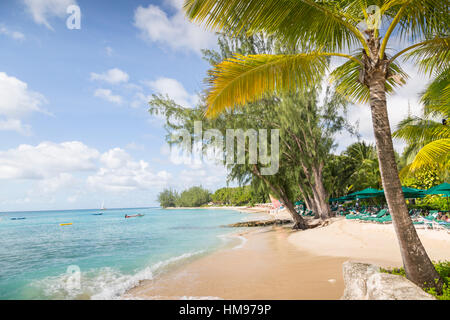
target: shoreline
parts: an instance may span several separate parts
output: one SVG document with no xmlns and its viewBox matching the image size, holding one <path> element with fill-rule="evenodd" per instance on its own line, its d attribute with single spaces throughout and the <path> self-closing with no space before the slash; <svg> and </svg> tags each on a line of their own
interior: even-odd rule
<svg viewBox="0 0 450 320">
<path fill-rule="evenodd" d="M 223 248 L 182 265 L 152 280 L 144 281 L 128 291 L 122 298 L 129 299 L 240 299 L 246 300 L 257 299 L 320 299 L 331 300 L 340 299 L 344 289 L 342 270 L 342 263 L 348 260 L 375 264 L 385 268 L 401 266 L 401 257 L 392 224 L 388 225 L 361 223 L 336 217 L 329 226 L 295 232 L 288 227 L 259 227 L 249 231 L 238 231 L 230 236 L 236 239 Z M 431 259 L 436 260 L 449 260 L 450 234 L 437 231 L 418 230 L 419 235 Z"/>
<path fill-rule="evenodd" d="M 259 207 L 253 206 L 254 207 L 248 206 L 212 206 L 210 207 L 171 207 L 163 208 L 163 210 L 195 210 L 199 209 L 214 210 L 230 210 L 237 211 L 243 213 L 262 213 L 269 214 L 270 210 L 271 209 Z"/>
<path fill-rule="evenodd" d="M 269 300 L 278 299 L 339 299 L 343 291 L 343 279 L 340 268 L 345 259 L 330 257 L 319 257 L 299 250 L 286 239 L 293 231 L 288 227 L 259 227 L 254 230 L 234 233 L 230 238 L 234 238 L 226 247 L 177 267 L 155 279 L 143 281 L 137 286 L 127 291 L 122 299 L 154 299 L 159 300 L 182 299 L 238 299 L 242 300 L 265 299 Z"/>
</svg>

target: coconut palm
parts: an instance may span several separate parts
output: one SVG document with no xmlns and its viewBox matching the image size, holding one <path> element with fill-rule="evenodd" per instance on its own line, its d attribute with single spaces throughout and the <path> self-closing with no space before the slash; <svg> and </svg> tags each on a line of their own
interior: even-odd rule
<svg viewBox="0 0 450 320">
<path fill-rule="evenodd" d="M 327 65 L 326 60 L 330 57 L 347 60 L 332 72 L 332 77 L 337 83 L 337 89 L 351 99 L 358 102 L 369 102 L 371 108 L 373 125 L 383 185 L 399 244 L 407 277 L 418 285 L 429 285 L 441 290 L 442 282 L 432 264 L 420 240 L 409 216 L 399 180 L 387 110 L 386 95 L 403 82 L 404 74 L 395 62 L 398 58 L 416 49 L 425 61 L 432 54 L 445 56 L 448 49 L 448 0 L 352 0 L 330 1 L 300 0 L 185 0 L 184 8 L 187 16 L 194 22 L 202 22 L 210 29 L 226 31 L 233 35 L 238 35 L 244 31 L 250 34 L 261 32 L 275 36 L 288 46 L 300 46 L 304 48 L 304 53 L 280 55 L 237 55 L 217 65 L 210 72 L 206 115 L 212 117 L 229 108 L 233 108 L 262 98 L 268 93 L 299 90 L 308 84 L 320 82 L 320 76 Z M 391 39 L 399 39 L 410 45 L 389 57 L 387 53 Z M 433 71 L 443 66 L 435 59 L 428 59 L 426 71 Z M 446 41 L 447 49 L 435 45 Z"/>
<path fill-rule="evenodd" d="M 449 164 L 448 162 L 450 154 L 450 123 L 448 123 L 450 116 L 450 75 L 449 68 L 437 75 L 422 95 L 421 101 L 424 105 L 424 117 L 411 116 L 400 122 L 393 136 L 397 138 L 405 141 L 409 144 L 405 150 L 404 155 L 411 163 L 402 170 L 405 174 L 411 173 L 418 169 L 422 169 L 431 166 L 437 166 L 444 172 L 448 171 Z"/>
</svg>

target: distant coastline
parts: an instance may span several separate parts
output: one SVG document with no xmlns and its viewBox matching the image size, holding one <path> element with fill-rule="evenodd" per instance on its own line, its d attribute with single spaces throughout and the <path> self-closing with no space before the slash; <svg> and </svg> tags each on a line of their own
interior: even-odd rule
<svg viewBox="0 0 450 320">
<path fill-rule="evenodd" d="M 203 206 L 199 207 L 168 207 L 163 209 L 174 210 L 181 209 L 185 210 L 194 209 L 218 210 L 232 210 L 247 213 L 269 213 L 270 209 L 261 207 L 253 206 Z"/>
</svg>

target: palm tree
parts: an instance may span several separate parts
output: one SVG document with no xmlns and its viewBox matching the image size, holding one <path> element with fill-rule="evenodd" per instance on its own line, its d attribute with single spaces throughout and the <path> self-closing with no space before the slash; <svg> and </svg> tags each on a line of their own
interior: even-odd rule
<svg viewBox="0 0 450 320">
<path fill-rule="evenodd" d="M 371 108 L 373 125 L 383 185 L 399 244 L 407 277 L 420 286 L 432 286 L 441 292 L 442 282 L 433 266 L 420 240 L 409 216 L 399 180 L 387 110 L 386 94 L 392 91 L 396 85 L 402 84 L 405 75 L 395 63 L 396 59 L 416 49 L 429 58 L 432 53 L 448 59 L 447 55 L 449 44 L 447 32 L 449 17 L 448 12 L 449 0 L 352 0 L 330 1 L 300 0 L 185 0 L 184 8 L 187 16 L 195 22 L 204 22 L 207 27 L 237 35 L 245 30 L 249 34 L 260 32 L 276 36 L 288 46 L 302 46 L 305 53 L 278 55 L 237 55 L 217 65 L 210 72 L 206 116 L 213 117 L 226 109 L 244 105 L 262 98 L 268 93 L 299 90 L 309 84 L 318 82 L 329 57 L 340 57 L 347 61 L 332 72 L 332 78 L 336 80 L 338 90 L 354 101 L 369 102 Z M 413 43 L 389 58 L 386 52 L 391 39 L 396 38 Z M 432 71 L 442 67 L 443 63 L 433 59 L 428 59 L 427 70 Z M 381 37 L 380 22 L 387 23 L 387 29 Z M 444 42 L 446 46 L 435 46 Z"/>
<path fill-rule="evenodd" d="M 352 192 L 358 191 L 367 188 L 375 188 L 379 189 L 381 186 L 379 167 L 378 161 L 376 153 L 376 149 L 373 144 L 368 144 L 363 141 L 361 142 L 357 142 L 347 147 L 344 153 L 349 159 L 355 163 L 355 167 L 354 171 L 348 180 L 352 183 L 353 188 Z"/>
<path fill-rule="evenodd" d="M 449 166 L 448 159 L 450 155 L 450 124 L 447 120 L 450 116 L 450 71 L 447 69 L 437 75 L 422 95 L 421 101 L 424 105 L 424 117 L 409 116 L 398 124 L 397 130 L 393 134 L 394 137 L 406 141 L 408 145 L 404 153 L 405 157 L 411 162 L 401 171 L 406 174 L 414 172 L 415 170 L 437 165 L 445 174 Z"/>
</svg>

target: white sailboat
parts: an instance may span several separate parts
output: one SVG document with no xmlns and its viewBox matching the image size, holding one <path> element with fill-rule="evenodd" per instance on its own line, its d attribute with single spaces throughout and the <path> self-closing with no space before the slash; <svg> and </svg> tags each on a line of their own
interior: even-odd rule
<svg viewBox="0 0 450 320">
<path fill-rule="evenodd" d="M 104 201 L 102 201 L 101 210 L 106 210 L 104 206 Z"/>
</svg>

